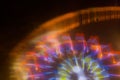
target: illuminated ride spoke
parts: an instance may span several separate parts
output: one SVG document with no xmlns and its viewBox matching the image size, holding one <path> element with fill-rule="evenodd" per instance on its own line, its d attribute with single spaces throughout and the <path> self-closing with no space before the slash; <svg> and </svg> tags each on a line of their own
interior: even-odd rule
<svg viewBox="0 0 120 80">
<path fill-rule="evenodd" d="M 29 51 L 27 51 L 25 55 L 22 60 L 21 58 L 22 63 L 26 63 L 21 66 L 25 69 L 25 70 L 27 78 L 26 80 L 110 80 L 108 79 L 112 76 L 115 76 L 120 77 L 119 75 L 112 73 L 110 73 L 110 70 L 114 67 L 116 66 L 120 67 L 120 63 L 114 58 L 118 55 L 109 51 L 109 53 L 104 52 L 109 48 L 104 47 L 99 43 L 95 37 L 91 37 L 88 41 L 85 40 L 83 35 L 78 35 L 77 33 L 74 40 L 71 39 L 69 35 L 63 35 L 57 38 L 58 41 L 55 42 L 47 41 L 46 44 L 40 44 L 45 42 L 43 41 L 42 43 L 41 41 L 37 43 L 34 47 L 34 48 Z M 55 45 L 58 43 L 56 42 L 62 42 L 58 45 Z M 112 54 L 109 54 L 110 53 Z"/>
</svg>

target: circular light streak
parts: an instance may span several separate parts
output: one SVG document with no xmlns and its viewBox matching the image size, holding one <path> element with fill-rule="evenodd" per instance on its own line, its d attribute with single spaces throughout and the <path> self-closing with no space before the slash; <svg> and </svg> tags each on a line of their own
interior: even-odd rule
<svg viewBox="0 0 120 80">
<path fill-rule="evenodd" d="M 85 40 L 83 34 L 79 34 L 75 35 L 74 39 L 68 34 L 65 33 L 67 32 L 82 25 L 93 23 L 94 23 L 107 20 L 120 19 L 120 7 L 105 7 L 103 8 L 91 8 L 84 10 L 73 12 L 67 14 L 54 19 L 43 24 L 34 31 L 24 40 L 20 43 L 18 45 L 11 53 L 11 64 L 12 62 L 11 69 L 11 80 L 76 80 L 106 80 L 111 80 L 111 77 L 117 77 L 118 80 L 120 77 L 120 67 L 119 52 L 114 51 L 110 49 L 108 45 L 104 45 L 100 44 L 96 37 L 91 37 L 89 40 Z M 116 73 L 111 69 L 116 68 L 118 69 L 118 73 Z"/>
</svg>

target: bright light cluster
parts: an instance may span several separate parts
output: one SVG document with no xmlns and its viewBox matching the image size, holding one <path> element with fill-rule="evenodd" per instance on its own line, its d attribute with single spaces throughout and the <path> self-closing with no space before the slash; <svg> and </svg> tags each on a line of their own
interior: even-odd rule
<svg viewBox="0 0 120 80">
<path fill-rule="evenodd" d="M 78 33 L 73 37 L 68 34 L 61 34 L 61 35 L 57 37 L 45 36 L 43 37 L 35 43 L 30 46 L 23 54 L 16 65 L 16 72 L 21 73 L 18 75 L 22 75 L 24 77 L 21 79 L 26 80 L 111 80 L 112 77 L 116 77 L 120 78 L 120 62 L 119 57 L 120 59 L 120 54 L 117 54 L 117 52 L 113 51 L 109 45 L 103 45 L 99 43 L 98 37 L 91 37 L 87 40 L 85 40 L 84 34 Z M 117 72 L 114 71 L 114 69 L 117 69 Z"/>
</svg>

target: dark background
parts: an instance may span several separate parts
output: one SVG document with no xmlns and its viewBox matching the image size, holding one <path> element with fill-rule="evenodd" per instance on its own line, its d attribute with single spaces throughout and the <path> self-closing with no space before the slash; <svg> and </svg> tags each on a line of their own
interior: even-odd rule
<svg viewBox="0 0 120 80">
<path fill-rule="evenodd" d="M 19 0 L 12 0 L 8 1 L 5 1 L 1 3 L 2 5 L 1 13 L 2 13 L 1 17 L 2 23 L 0 29 L 0 80 L 8 80 L 9 72 L 8 65 L 9 67 L 9 53 L 15 46 L 19 42 L 27 36 L 27 34 L 28 34 L 39 25 L 42 23 L 51 19 L 58 16 L 69 12 L 78 10 L 93 7 L 110 6 L 120 6 L 120 0 L 116 1 L 118 0 L 58 0 L 41 0 L 37 1 L 31 0 L 32 1 L 24 0 L 25 1 Z M 120 28 L 118 28 L 119 29 L 120 31 Z M 108 23 L 109 25 L 109 22 Z"/>
</svg>

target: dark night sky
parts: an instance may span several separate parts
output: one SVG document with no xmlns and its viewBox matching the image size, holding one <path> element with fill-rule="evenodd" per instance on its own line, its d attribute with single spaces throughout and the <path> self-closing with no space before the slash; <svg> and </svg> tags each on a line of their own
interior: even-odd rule
<svg viewBox="0 0 120 80">
<path fill-rule="evenodd" d="M 36 1 L 30 0 L 32 1 L 24 0 L 25 1 L 19 0 L 21 1 L 15 0 L 3 2 L 3 5 L 1 10 L 2 16 L 1 14 L 2 20 L 2 25 L 0 31 L 0 66 L 1 71 L 0 72 L 0 80 L 7 80 L 9 79 L 5 76 L 8 76 L 9 68 L 8 70 L 9 62 L 9 53 L 12 48 L 21 40 L 25 38 L 26 35 L 30 33 L 33 29 L 37 28 L 37 26 L 46 21 L 51 19 L 55 17 L 69 12 L 74 11 L 91 7 L 106 6 L 116 6 L 114 5 L 120 6 L 120 0 L 119 1 L 115 0 L 58 0 L 41 0 L 34 2 Z"/>
</svg>

